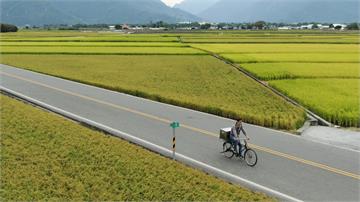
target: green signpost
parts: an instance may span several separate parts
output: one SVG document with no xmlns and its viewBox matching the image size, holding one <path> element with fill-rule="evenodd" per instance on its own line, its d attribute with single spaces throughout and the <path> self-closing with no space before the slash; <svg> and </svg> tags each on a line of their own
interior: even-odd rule
<svg viewBox="0 0 360 202">
<path fill-rule="evenodd" d="M 179 127 L 180 127 L 180 126 L 179 122 L 172 122 L 170 125 L 170 126 L 173 130 L 173 160 L 175 160 L 175 154 L 176 142 L 175 129 Z"/>
</svg>

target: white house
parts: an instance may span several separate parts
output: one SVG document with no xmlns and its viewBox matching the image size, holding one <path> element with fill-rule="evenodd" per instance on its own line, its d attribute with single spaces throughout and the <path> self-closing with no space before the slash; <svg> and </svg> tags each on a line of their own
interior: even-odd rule
<svg viewBox="0 0 360 202">
<path fill-rule="evenodd" d="M 307 25 L 303 25 L 299 28 L 302 29 L 312 29 L 314 25 L 313 24 L 309 24 Z"/>
<path fill-rule="evenodd" d="M 333 29 L 340 30 L 344 30 L 347 26 L 348 25 L 340 24 L 331 24 L 329 27 Z"/>
<path fill-rule="evenodd" d="M 330 28 L 329 25 L 325 25 L 319 24 L 317 25 L 319 29 L 329 29 Z"/>
<path fill-rule="evenodd" d="M 292 29 L 288 26 L 284 26 L 282 27 L 278 27 L 278 30 L 288 30 Z"/>
</svg>

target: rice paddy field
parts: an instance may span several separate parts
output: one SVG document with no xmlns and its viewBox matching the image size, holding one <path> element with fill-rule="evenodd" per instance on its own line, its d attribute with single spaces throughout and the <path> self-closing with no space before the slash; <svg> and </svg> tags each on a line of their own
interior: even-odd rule
<svg viewBox="0 0 360 202">
<path fill-rule="evenodd" d="M 311 107 L 311 110 L 318 114 L 321 114 L 322 117 L 337 125 L 348 127 L 359 127 L 359 99 L 360 85 L 359 78 L 355 79 L 339 79 L 333 78 L 327 79 L 320 78 L 316 79 L 308 79 L 274 80 L 268 81 L 271 85 L 280 90 L 289 96 L 301 101 L 305 105 Z"/>
<path fill-rule="evenodd" d="M 249 72 L 333 123 L 348 127 L 359 127 L 359 104 L 356 100 L 359 96 L 358 88 L 360 56 L 358 32 L 278 31 L 232 31 L 210 32 L 184 33 L 137 34 L 100 33 L 94 32 L 23 32 L 0 35 L 2 63 L 61 77 L 160 101 L 187 107 L 231 118 L 241 117 L 247 122 L 279 129 L 293 130 L 300 127 L 306 119 L 304 111 L 284 101 L 276 95 L 212 55 L 216 54 Z M 330 101 L 336 96 L 337 102 Z M 315 84 L 314 88 L 308 87 Z"/>
<path fill-rule="evenodd" d="M 9 64 L 27 69 L 110 89 L 173 104 L 204 111 L 228 117 L 242 117 L 247 122 L 270 127 L 287 129 L 292 130 L 302 125 L 304 118 L 304 112 L 300 109 L 291 105 L 270 91 L 245 76 L 237 70 L 217 59 L 208 55 L 169 56 L 165 55 L 81 55 L 81 58 L 77 55 L 40 55 L 36 54 L 30 55 L 6 54 L 2 56 L 2 63 Z"/>
<path fill-rule="evenodd" d="M 139 54 L 148 55 L 201 55 L 207 54 L 200 50 L 195 49 L 187 47 L 138 47 L 108 47 L 104 46 L 90 47 L 85 47 L 81 46 L 75 46 L 71 47 L 65 46 L 20 46 L 4 46 L 0 49 L 2 54 L 63 54 L 87 54 L 87 55 L 91 54 L 93 55 L 97 54 L 114 55 L 118 54 L 123 55 L 141 55 Z"/>
<path fill-rule="evenodd" d="M 0 195 L 1 201 L 70 201 L 204 201 L 210 199 L 218 201 L 276 201 L 260 193 L 256 193 L 235 185 L 230 184 L 204 173 L 168 159 L 120 139 L 92 130 L 53 114 L 0 94 L 1 106 L 0 110 L 1 116 L 1 149 L 0 180 L 1 186 Z"/>
<path fill-rule="evenodd" d="M 298 33 L 287 39 L 281 36 L 277 37 L 262 38 L 255 43 L 249 41 L 245 42 L 241 38 L 241 43 L 237 39 L 229 43 L 218 38 L 213 39 L 208 39 L 208 43 L 202 39 L 198 41 L 192 38 L 189 42 L 193 42 L 191 46 L 220 56 L 226 60 L 238 65 L 238 66 L 292 98 L 327 120 L 334 124 L 346 127 L 360 127 L 360 93 L 359 89 L 360 83 L 360 56 L 359 35 L 330 34 L 304 36 Z M 285 43 L 279 43 L 281 39 Z M 305 42 L 299 44 L 299 40 Z"/>
</svg>

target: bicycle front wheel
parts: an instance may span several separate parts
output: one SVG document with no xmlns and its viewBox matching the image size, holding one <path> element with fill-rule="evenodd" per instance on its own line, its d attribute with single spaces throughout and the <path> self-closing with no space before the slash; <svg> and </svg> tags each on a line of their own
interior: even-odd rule
<svg viewBox="0 0 360 202">
<path fill-rule="evenodd" d="M 256 165 L 257 163 L 257 155 L 255 151 L 251 149 L 247 149 L 244 155 L 245 163 L 246 161 L 247 165 L 252 167 Z"/>
</svg>

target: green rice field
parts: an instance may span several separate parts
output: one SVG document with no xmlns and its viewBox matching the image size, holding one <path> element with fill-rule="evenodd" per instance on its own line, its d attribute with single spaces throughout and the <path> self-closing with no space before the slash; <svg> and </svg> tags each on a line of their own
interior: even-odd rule
<svg viewBox="0 0 360 202">
<path fill-rule="evenodd" d="M 166 158 L 123 140 L 84 127 L 78 124 L 48 112 L 0 94 L 1 145 L 0 183 L 1 183 L 0 197 L 2 201 L 205 201 L 209 199 L 217 201 L 276 201 L 274 199 L 238 186 L 227 183 L 219 179 Z"/>
</svg>

